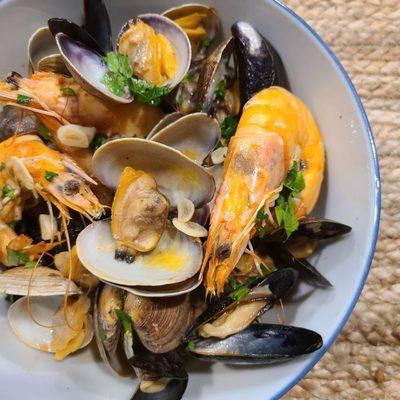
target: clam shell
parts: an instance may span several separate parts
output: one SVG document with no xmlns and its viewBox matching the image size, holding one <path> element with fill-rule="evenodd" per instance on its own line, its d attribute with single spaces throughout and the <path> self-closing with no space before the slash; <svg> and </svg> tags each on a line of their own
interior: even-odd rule
<svg viewBox="0 0 400 400">
<path fill-rule="evenodd" d="M 43 351 L 53 353 L 51 345 L 53 338 L 51 326 L 54 324 L 53 318 L 57 311 L 62 305 L 64 300 L 64 296 L 48 296 L 46 297 L 30 297 L 30 303 L 32 314 L 41 325 L 36 323 L 28 312 L 27 301 L 27 297 L 22 297 L 11 305 L 8 311 L 8 319 L 13 332 L 23 343 L 32 348 Z M 91 323 L 92 328 L 90 333 L 86 338 L 81 348 L 87 346 L 93 338 L 93 328 Z"/>
<path fill-rule="evenodd" d="M 93 156 L 93 173 L 105 186 L 116 189 L 118 185 L 120 176 L 124 168 L 128 166 L 138 170 L 142 170 L 153 176 L 157 183 L 159 191 L 167 197 L 172 208 L 176 208 L 178 201 L 183 198 L 189 199 L 195 204 L 196 208 L 206 204 L 211 200 L 215 191 L 215 183 L 211 175 L 203 168 L 178 151 L 160 143 L 136 138 L 121 138 L 109 142 L 100 147 Z"/>
<path fill-rule="evenodd" d="M 175 54 L 178 61 L 177 66 L 177 70 L 175 76 L 163 85 L 172 88 L 179 84 L 186 74 L 189 69 L 191 61 L 191 47 L 189 39 L 185 32 L 174 22 L 168 18 L 161 15 L 148 13 L 137 16 L 137 18 L 152 27 L 157 34 L 161 34 L 167 38 L 171 43 L 174 49 Z M 132 19 L 125 23 L 119 34 L 117 42 L 121 36 L 135 20 Z"/>
<path fill-rule="evenodd" d="M 79 259 L 86 268 L 100 279 L 109 282 L 129 286 L 157 286 L 181 282 L 194 276 L 200 270 L 203 253 L 201 243 L 179 232 L 171 226 L 167 226 L 156 248 L 150 252 L 144 253 L 139 253 L 131 265 L 123 261 L 116 260 L 114 255 L 116 242 L 112 236 L 109 220 L 102 220 L 91 224 L 80 233 L 77 240 L 77 250 Z"/>
<path fill-rule="evenodd" d="M 179 151 L 200 165 L 214 148 L 220 139 L 221 135 L 220 127 L 217 121 L 204 113 L 193 113 L 182 117 L 168 125 L 152 136 L 151 140 L 157 142 L 162 143 Z"/>
<path fill-rule="evenodd" d="M 148 141 L 149 140 L 158 132 L 170 124 L 181 118 L 184 114 L 183 114 L 179 112 L 174 112 L 164 116 L 153 128 L 149 133 L 147 137 Z"/>
<path fill-rule="evenodd" d="M 33 72 L 40 71 L 49 71 L 59 73 L 66 73 L 67 71 L 62 57 L 59 51 L 55 40 L 48 27 L 41 27 L 34 32 L 30 38 L 28 44 L 28 58 L 30 67 Z"/>
<path fill-rule="evenodd" d="M 30 296 L 45 296 L 64 295 L 68 289 L 68 295 L 80 294 L 81 290 L 77 287 L 75 283 L 65 278 L 59 271 L 45 267 L 38 267 L 34 270 L 23 267 L 18 267 L 9 269 L 0 274 L 0 292 L 7 294 L 14 295 L 24 296 L 28 295 L 28 288 Z M 34 274 L 31 281 L 32 272 Z"/>
<path fill-rule="evenodd" d="M 55 37 L 58 48 L 63 58 L 67 68 L 75 80 L 89 93 L 105 100 L 114 101 L 120 103 L 130 103 L 134 98 L 128 93 L 123 97 L 114 95 L 102 82 L 103 76 L 109 70 L 102 58 L 102 55 L 86 45 L 60 32 Z"/>
</svg>

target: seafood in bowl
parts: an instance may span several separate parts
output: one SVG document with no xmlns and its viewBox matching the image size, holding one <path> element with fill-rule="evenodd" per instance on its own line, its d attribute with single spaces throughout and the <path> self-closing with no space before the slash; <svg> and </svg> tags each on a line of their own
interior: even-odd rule
<svg viewBox="0 0 400 400">
<path fill-rule="evenodd" d="M 113 374 L 135 374 L 140 380 L 132 398 L 180 399 L 185 393 L 191 359 L 237 365 L 266 365 L 289 360 L 319 350 L 323 338 L 313 330 L 284 324 L 275 314 L 295 294 L 300 281 L 321 290 L 332 285 L 307 258 L 316 251 L 319 241 L 350 233 L 350 226 L 310 215 L 319 197 L 325 168 L 324 136 L 307 106 L 291 92 L 284 65 L 276 48 L 252 25 L 244 21 L 233 23 L 230 36 L 223 38 L 218 10 L 202 5 L 185 5 L 157 14 L 131 15 L 113 43 L 106 8 L 100 0 L 86 3 L 84 28 L 64 18 L 53 18 L 28 41 L 30 74 L 24 77 L 14 72 L 0 84 L 3 125 L 16 127 L 2 132 L 1 172 L 2 196 L 1 223 L 4 237 L 0 255 L 4 270 L 0 275 L 0 290 L 15 300 L 7 313 L 12 331 L 24 344 L 31 345 L 26 335 L 34 339 L 34 349 L 54 353 L 57 361 L 68 357 L 95 339 L 98 354 Z M 248 43 L 258 44 L 249 50 Z"/>
</svg>

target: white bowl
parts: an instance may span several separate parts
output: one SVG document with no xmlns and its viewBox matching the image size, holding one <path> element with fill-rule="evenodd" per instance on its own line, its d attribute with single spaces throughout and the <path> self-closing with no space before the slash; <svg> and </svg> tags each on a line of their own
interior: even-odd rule
<svg viewBox="0 0 400 400">
<path fill-rule="evenodd" d="M 325 140 L 327 156 L 327 171 L 321 196 L 316 214 L 347 223 L 354 228 L 351 234 L 322 249 L 313 260 L 319 269 L 335 286 L 330 290 L 315 290 L 296 303 L 285 306 L 289 323 L 318 331 L 323 336 L 324 346 L 320 351 L 287 363 L 263 368 L 238 368 L 195 362 L 189 367 L 190 379 L 185 399 L 241 400 L 277 399 L 301 379 L 324 354 L 341 330 L 349 316 L 361 292 L 371 264 L 377 236 L 380 205 L 380 187 L 378 165 L 374 144 L 368 121 L 359 98 L 343 67 L 317 34 L 302 20 L 288 8 L 274 1 L 258 0 L 216 0 L 208 3 L 216 7 L 223 20 L 227 33 L 231 24 L 237 20 L 245 20 L 255 25 L 272 43 L 279 52 L 286 67 L 293 92 L 310 107 L 319 124 Z M 51 356 L 27 348 L 11 334 L 6 321 L 6 304 L 2 301 L 0 305 L 0 325 L 2 329 L 0 348 L 0 391 L 2 398 L 29 399 L 69 399 L 80 400 L 129 399 L 135 383 L 132 379 L 113 377 L 99 361 L 94 362 L 94 352 L 88 351 L 78 354 L 60 363 L 55 363 Z M 12 70 L 25 72 L 26 66 L 26 46 L 28 37 L 38 27 L 44 25 L 49 17 L 60 16 L 81 22 L 82 0 L 3 0 L 0 4 L 0 39 L 2 54 L 0 61 L 0 75 Z M 147 12 L 159 12 L 181 2 L 169 0 L 154 0 L 140 1 L 114 0 L 108 1 L 114 34 L 128 17 Z"/>
</svg>

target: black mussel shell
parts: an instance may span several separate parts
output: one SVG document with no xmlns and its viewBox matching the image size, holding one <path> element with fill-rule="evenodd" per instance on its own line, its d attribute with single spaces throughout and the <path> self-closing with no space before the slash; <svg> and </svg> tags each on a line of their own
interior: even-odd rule
<svg viewBox="0 0 400 400">
<path fill-rule="evenodd" d="M 283 64 L 279 55 L 272 45 L 251 25 L 247 22 L 239 21 L 232 25 L 231 30 L 234 40 L 234 45 L 240 85 L 241 101 L 243 105 L 252 97 L 261 90 L 273 86 L 289 87 L 286 74 Z"/>
<path fill-rule="evenodd" d="M 292 268 L 298 271 L 304 279 L 305 278 L 310 283 L 316 286 L 325 288 L 327 287 L 331 287 L 332 285 L 320 272 L 305 259 L 298 259 L 291 254 L 282 244 L 275 242 L 264 241 L 260 244 L 256 243 L 256 252 L 262 257 L 267 255 L 273 259 L 274 263 L 277 268 Z"/>
<path fill-rule="evenodd" d="M 236 334 L 223 339 L 213 338 L 203 339 L 196 342 L 194 348 L 190 348 L 190 354 L 195 357 L 207 361 L 219 361 L 227 364 L 248 365 L 262 365 L 286 361 L 298 356 L 313 352 L 321 348 L 323 341 L 321 336 L 316 332 L 306 329 L 297 327 L 272 324 L 255 324 Z"/>
<path fill-rule="evenodd" d="M 87 47 L 93 51 L 97 52 L 101 55 L 104 55 L 104 53 L 96 41 L 86 30 L 82 28 L 78 25 L 68 20 L 61 18 L 52 18 L 48 20 L 48 25 L 49 29 L 55 38 L 56 34 L 62 33 L 75 41 L 79 42 Z"/>
<path fill-rule="evenodd" d="M 250 282 L 246 285 L 250 290 L 256 287 L 264 286 L 268 285 L 271 292 L 272 292 L 273 296 L 262 311 L 263 314 L 274 305 L 275 301 L 283 297 L 294 285 L 298 277 L 298 273 L 296 270 L 289 268 L 284 268 L 276 271 L 264 278 L 259 278 Z M 207 308 L 196 320 L 189 329 L 184 340 L 186 342 L 187 342 L 197 337 L 196 331 L 199 326 L 218 317 L 226 308 L 236 301 L 228 295 L 224 295 L 224 296 L 211 302 Z"/>
<path fill-rule="evenodd" d="M 103 0 L 84 0 L 84 6 L 85 18 L 84 27 L 87 32 L 92 36 L 97 43 L 103 53 L 107 53 L 113 50 L 111 27 L 110 21 L 106 6 Z"/>
<path fill-rule="evenodd" d="M 131 399 L 132 400 L 180 400 L 183 396 L 187 386 L 188 382 L 188 378 L 184 379 L 176 380 L 178 379 L 173 379 L 168 383 L 164 389 L 158 392 L 152 393 L 145 393 L 141 391 L 140 386 Z"/>
</svg>

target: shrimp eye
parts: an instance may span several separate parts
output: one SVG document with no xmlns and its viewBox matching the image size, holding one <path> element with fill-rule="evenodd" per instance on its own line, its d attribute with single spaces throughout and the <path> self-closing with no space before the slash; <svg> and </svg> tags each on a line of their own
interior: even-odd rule
<svg viewBox="0 0 400 400">
<path fill-rule="evenodd" d="M 228 243 L 224 243 L 218 247 L 216 251 L 216 255 L 219 260 L 223 260 L 230 257 L 231 251 L 231 247 Z"/>
<path fill-rule="evenodd" d="M 70 196 L 74 195 L 78 193 L 80 189 L 80 183 L 78 180 L 72 179 L 65 182 L 64 187 L 64 193 L 69 196 Z"/>
</svg>

